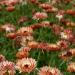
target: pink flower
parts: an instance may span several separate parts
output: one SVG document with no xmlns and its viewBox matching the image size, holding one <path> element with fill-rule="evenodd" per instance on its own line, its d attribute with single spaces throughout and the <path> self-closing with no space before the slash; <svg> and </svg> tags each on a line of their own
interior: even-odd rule
<svg viewBox="0 0 75 75">
<path fill-rule="evenodd" d="M 43 66 L 45 67 L 40 68 L 38 75 L 62 75 L 58 69 L 56 68 L 49 67 L 47 66 Z"/>
<path fill-rule="evenodd" d="M 20 71 L 21 72 L 28 72 L 29 73 L 34 70 L 36 66 L 36 62 L 35 59 L 31 58 L 24 58 L 22 59 L 17 61 L 16 65 L 16 69 Z"/>
<path fill-rule="evenodd" d="M 41 19 L 44 19 L 48 17 L 47 14 L 48 13 L 42 12 L 37 12 L 33 15 L 33 19 L 39 19 L 37 20 Z"/>
<path fill-rule="evenodd" d="M 6 75 L 7 73 L 7 71 L 9 75 L 15 75 L 15 66 L 13 62 L 5 61 L 4 61 L 0 63 L 0 74 L 2 75 Z"/>
</svg>

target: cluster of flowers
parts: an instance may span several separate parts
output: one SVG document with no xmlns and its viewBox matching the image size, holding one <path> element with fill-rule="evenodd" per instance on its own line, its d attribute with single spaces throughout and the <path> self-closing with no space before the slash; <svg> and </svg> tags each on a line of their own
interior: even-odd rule
<svg viewBox="0 0 75 75">
<path fill-rule="evenodd" d="M 75 36 L 73 31 L 72 28 L 66 28 L 65 30 L 64 26 L 62 26 L 52 23 L 48 21 L 42 21 L 44 22 L 37 23 L 29 26 L 23 27 L 22 27 L 17 30 L 16 29 L 15 25 L 9 23 L 5 24 L 0 27 L 0 31 L 6 31 L 6 37 L 14 40 L 17 46 L 18 44 L 21 47 L 16 54 L 17 59 L 16 63 L 6 60 L 4 56 L 2 55 L 0 55 L 0 74 L 2 75 L 6 75 L 8 73 L 10 75 L 15 75 L 17 69 L 18 71 L 19 69 L 20 74 L 21 72 L 28 73 L 32 72 L 35 68 L 36 70 L 37 62 L 35 59 L 29 57 L 29 53 L 31 49 L 33 49 L 38 48 L 44 51 L 54 51 L 67 50 L 63 52 L 58 55 L 58 56 L 64 60 L 66 60 L 75 56 L 75 49 L 70 49 L 69 47 L 70 45 L 75 43 Z M 36 12 L 34 11 L 32 19 L 41 20 L 39 19 L 44 19 L 48 18 L 48 13 L 54 13 L 54 14 L 59 21 L 60 22 L 63 24 L 64 24 L 68 27 L 74 27 L 75 25 L 75 23 L 70 21 L 71 20 L 68 20 L 64 19 L 64 15 L 67 14 L 74 16 L 75 16 L 75 10 L 70 9 L 66 10 L 60 10 L 52 5 L 56 4 L 54 3 L 59 3 L 62 1 L 60 0 L 55 0 L 55 1 L 53 0 L 52 3 L 53 4 L 47 3 L 41 3 L 37 0 L 23 0 L 25 1 L 21 0 L 4 0 L 0 1 L 1 6 L 2 5 L 6 5 L 6 10 L 12 12 L 10 11 L 14 11 L 15 7 L 15 5 L 21 3 L 25 2 L 26 4 L 28 3 L 32 3 L 37 4 L 38 7 L 43 9 L 43 12 Z M 55 35 L 60 37 L 60 40 L 55 43 L 47 43 L 35 41 L 33 35 L 33 31 L 37 29 L 41 28 L 43 27 L 47 27 L 52 29 Z M 62 75 L 62 74 L 57 68 L 48 66 L 44 66 L 38 71 L 38 75 Z M 68 64 L 67 71 L 71 72 L 75 72 L 75 63 L 73 62 L 71 62 Z M 22 16 L 18 21 L 17 23 L 19 24 L 30 20 L 29 18 Z M 64 1 L 67 2 L 71 2 L 71 0 L 63 0 L 64 3 Z"/>
</svg>

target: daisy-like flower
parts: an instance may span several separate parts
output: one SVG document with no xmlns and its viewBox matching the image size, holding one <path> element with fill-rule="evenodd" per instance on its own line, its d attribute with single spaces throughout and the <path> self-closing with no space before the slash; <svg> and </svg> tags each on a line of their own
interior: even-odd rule
<svg viewBox="0 0 75 75">
<path fill-rule="evenodd" d="M 63 52 L 59 54 L 59 58 L 64 59 L 62 60 L 66 60 L 71 59 L 72 55 L 73 54 L 69 51 L 63 51 Z"/>
<path fill-rule="evenodd" d="M 59 57 L 63 59 L 63 60 L 67 60 L 73 57 L 75 57 L 75 49 L 69 49 L 71 50 L 63 51 L 63 52 L 59 54 Z"/>
<path fill-rule="evenodd" d="M 57 45 L 60 46 L 61 49 L 67 49 L 69 47 L 69 43 L 68 42 L 64 40 L 61 40 L 57 42 Z"/>
<path fill-rule="evenodd" d="M 42 12 L 37 12 L 33 15 L 33 19 L 38 19 L 36 20 L 43 19 L 44 19 L 48 17 L 47 14 L 48 13 Z"/>
<path fill-rule="evenodd" d="M 40 69 L 38 75 L 62 75 L 60 71 L 56 68 L 48 67 L 49 66 L 45 66 L 41 68 Z"/>
<path fill-rule="evenodd" d="M 18 3 L 18 0 L 5 0 L 1 2 L 3 3 L 2 4 L 9 6 L 14 5 Z"/>
<path fill-rule="evenodd" d="M 23 72 L 27 72 L 28 73 L 32 72 L 35 68 L 36 67 L 36 63 L 35 59 L 31 58 L 24 58 L 22 59 L 17 61 L 16 65 L 16 69 L 20 71 L 20 73 Z"/>
<path fill-rule="evenodd" d="M 67 71 L 71 72 L 75 72 L 75 62 L 70 62 L 67 67 Z"/>
<path fill-rule="evenodd" d="M 16 57 L 20 59 L 25 58 L 27 58 L 29 54 L 30 48 L 28 47 L 24 47 L 20 48 L 16 55 Z"/>
<path fill-rule="evenodd" d="M 42 23 L 41 21 L 41 26 L 44 27 L 51 27 L 50 22 L 48 21 L 43 21 Z"/>
<path fill-rule="evenodd" d="M 7 32 L 14 32 L 15 30 L 16 29 L 14 25 L 8 23 L 6 24 L 1 26 L 1 28 Z"/>
<path fill-rule="evenodd" d="M 39 4 L 39 7 L 42 7 L 44 9 L 52 9 L 52 5 L 51 5 L 47 3 L 42 3 L 44 4 Z"/>
<path fill-rule="evenodd" d="M 33 36 L 23 36 L 21 40 L 21 43 L 19 43 L 23 46 L 27 46 L 28 42 L 34 41 L 32 40 L 34 39 Z"/>
<path fill-rule="evenodd" d="M 61 39 L 64 39 L 69 41 L 72 42 L 74 41 L 74 35 L 72 30 L 70 29 L 65 29 L 64 31 L 60 33 L 61 37 Z"/>
<path fill-rule="evenodd" d="M 55 25 L 52 26 L 53 32 L 57 35 L 59 35 L 63 29 L 64 28 L 58 25 L 53 24 Z"/>
<path fill-rule="evenodd" d="M 7 60 L 4 58 L 6 57 L 1 54 L 0 55 L 0 62 Z"/>
<path fill-rule="evenodd" d="M 15 64 L 12 62 L 8 61 L 4 61 L 0 63 L 0 74 L 2 75 L 6 75 L 8 73 L 10 75 L 15 75 Z"/>
<path fill-rule="evenodd" d="M 29 34 L 32 34 L 33 33 L 33 29 L 30 27 L 20 27 L 22 28 L 18 29 L 17 34 L 22 35 L 27 34 L 25 33 Z"/>
</svg>

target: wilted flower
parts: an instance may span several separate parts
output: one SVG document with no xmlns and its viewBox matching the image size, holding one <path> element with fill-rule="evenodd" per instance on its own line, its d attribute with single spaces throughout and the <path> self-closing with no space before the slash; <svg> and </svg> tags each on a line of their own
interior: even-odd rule
<svg viewBox="0 0 75 75">
<path fill-rule="evenodd" d="M 48 67 L 49 66 L 45 66 L 41 68 L 40 69 L 38 75 L 62 75 L 60 71 L 56 68 Z"/>
<path fill-rule="evenodd" d="M 8 73 L 10 75 L 15 75 L 15 64 L 12 62 L 8 61 L 4 61 L 0 63 L 0 74 L 2 75 L 6 75 Z"/>
<path fill-rule="evenodd" d="M 20 71 L 21 72 L 25 72 L 29 73 L 33 71 L 34 70 L 36 66 L 36 62 L 35 59 L 31 58 L 24 58 L 22 59 L 17 61 L 16 65 L 16 69 Z"/>
</svg>

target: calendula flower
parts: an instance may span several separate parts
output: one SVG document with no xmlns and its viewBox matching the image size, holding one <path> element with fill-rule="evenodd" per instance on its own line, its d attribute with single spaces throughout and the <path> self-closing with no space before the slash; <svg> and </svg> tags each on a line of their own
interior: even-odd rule
<svg viewBox="0 0 75 75">
<path fill-rule="evenodd" d="M 27 73 L 25 72 L 29 73 L 32 72 L 35 68 L 36 67 L 36 63 L 35 59 L 31 58 L 24 58 L 22 59 L 17 61 L 16 65 L 16 69 L 20 71 L 20 72 L 24 72 Z"/>
<path fill-rule="evenodd" d="M 71 72 L 75 72 L 75 62 L 70 62 L 67 67 L 67 71 Z"/>
<path fill-rule="evenodd" d="M 48 13 L 42 12 L 37 12 L 33 15 L 33 19 L 38 19 L 36 20 L 43 19 L 44 19 L 48 17 L 47 14 Z"/>
<path fill-rule="evenodd" d="M 13 62 L 8 61 L 4 61 L 0 63 L 0 74 L 2 75 L 6 75 L 8 73 L 10 75 L 15 75 L 15 66 Z"/>
<path fill-rule="evenodd" d="M 29 54 L 30 48 L 28 47 L 21 47 L 18 52 L 17 51 L 16 57 L 20 59 L 25 58 L 27 58 Z"/>
<path fill-rule="evenodd" d="M 40 68 L 38 75 L 62 75 L 60 71 L 56 68 L 54 68 L 47 66 L 43 66 L 45 67 Z"/>
</svg>

